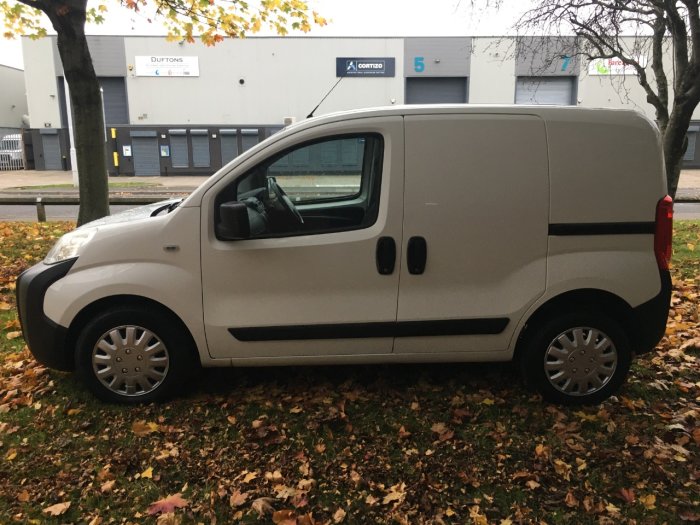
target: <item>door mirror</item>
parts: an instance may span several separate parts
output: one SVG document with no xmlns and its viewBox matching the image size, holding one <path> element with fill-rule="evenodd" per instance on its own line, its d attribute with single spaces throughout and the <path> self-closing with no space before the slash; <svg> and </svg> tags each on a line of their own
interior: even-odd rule
<svg viewBox="0 0 700 525">
<path fill-rule="evenodd" d="M 234 201 L 222 203 L 219 207 L 219 215 L 220 219 L 215 228 L 217 238 L 221 240 L 236 240 L 247 239 L 251 237 L 248 209 L 244 203 Z"/>
</svg>

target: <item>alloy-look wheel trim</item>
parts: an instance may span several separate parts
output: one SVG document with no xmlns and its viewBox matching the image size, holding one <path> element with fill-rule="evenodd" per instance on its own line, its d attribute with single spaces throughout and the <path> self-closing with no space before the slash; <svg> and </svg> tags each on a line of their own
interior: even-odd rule
<svg viewBox="0 0 700 525">
<path fill-rule="evenodd" d="M 614 375 L 618 365 L 618 352 L 611 338 L 602 331 L 596 328 L 585 326 L 581 326 L 564 330 L 552 340 L 545 353 L 544 360 L 544 371 L 549 382 L 557 391 L 570 396 L 582 396 L 594 394 L 606 386 Z"/>
<path fill-rule="evenodd" d="M 110 391 L 120 396 L 135 397 L 146 395 L 159 387 L 167 376 L 170 366 L 170 356 L 167 348 L 163 342 L 154 332 L 137 325 L 122 325 L 106 331 L 93 347 L 91 359 L 93 372 L 100 383 Z"/>
</svg>

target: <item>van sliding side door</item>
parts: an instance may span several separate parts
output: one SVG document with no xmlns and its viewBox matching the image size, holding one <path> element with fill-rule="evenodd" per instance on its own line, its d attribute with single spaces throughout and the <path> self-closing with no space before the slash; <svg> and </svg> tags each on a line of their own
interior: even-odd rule
<svg viewBox="0 0 700 525">
<path fill-rule="evenodd" d="M 545 289 L 549 198 L 547 153 L 544 122 L 536 116 L 497 114 L 408 115 L 405 119 L 406 154 L 403 244 L 398 309 L 398 332 L 394 347 L 395 353 L 483 352 L 483 359 L 498 359 L 497 353 L 507 349 L 515 327 L 525 311 Z"/>
</svg>

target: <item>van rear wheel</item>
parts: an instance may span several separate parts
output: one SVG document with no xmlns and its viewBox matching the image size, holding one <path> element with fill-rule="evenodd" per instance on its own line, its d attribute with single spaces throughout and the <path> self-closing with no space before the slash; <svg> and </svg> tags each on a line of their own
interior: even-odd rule
<svg viewBox="0 0 700 525">
<path fill-rule="evenodd" d="M 520 360 L 521 371 L 527 384 L 537 390 L 548 401 L 569 405 L 597 404 L 611 396 L 624 382 L 630 367 L 631 351 L 627 336 L 617 321 L 607 316 L 591 312 L 580 312 L 561 315 L 532 327 Z"/>
<path fill-rule="evenodd" d="M 76 372 L 90 390 L 99 398 L 106 401 L 131 404 L 163 400 L 171 396 L 176 390 L 184 388 L 193 363 L 189 334 L 185 333 L 180 323 L 160 311 L 140 306 L 119 306 L 104 311 L 88 323 L 78 337 L 76 348 Z"/>
</svg>

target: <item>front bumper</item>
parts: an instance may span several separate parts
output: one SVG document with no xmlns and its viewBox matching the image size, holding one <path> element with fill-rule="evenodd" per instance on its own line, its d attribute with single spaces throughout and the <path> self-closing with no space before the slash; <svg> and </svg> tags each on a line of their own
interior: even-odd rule
<svg viewBox="0 0 700 525">
<path fill-rule="evenodd" d="M 31 352 L 39 362 L 51 368 L 68 371 L 74 368 L 72 352 L 66 346 L 66 342 L 68 329 L 55 323 L 44 314 L 43 305 L 46 292 L 49 287 L 67 274 L 75 262 L 76 258 L 49 265 L 42 262 L 24 271 L 18 278 L 16 287 L 17 305 L 24 338 Z"/>
<path fill-rule="evenodd" d="M 672 291 L 672 283 L 670 273 L 667 269 L 660 271 L 661 283 L 661 290 L 657 296 L 633 309 L 633 320 L 634 326 L 633 331 L 634 337 L 633 342 L 635 345 L 634 349 L 637 354 L 641 354 L 649 352 L 654 349 L 664 335 L 669 311 Z"/>
</svg>

